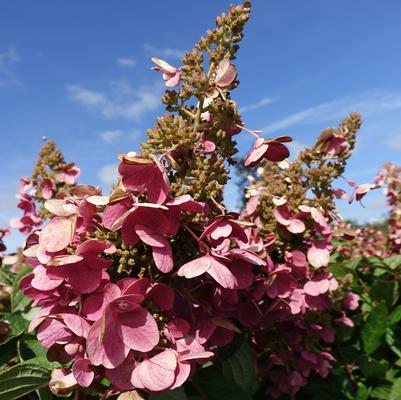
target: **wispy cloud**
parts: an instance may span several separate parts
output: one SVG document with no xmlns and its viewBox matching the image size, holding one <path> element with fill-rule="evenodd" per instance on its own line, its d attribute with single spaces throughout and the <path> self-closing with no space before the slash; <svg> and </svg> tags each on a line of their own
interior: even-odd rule
<svg viewBox="0 0 401 400">
<path fill-rule="evenodd" d="M 110 83 L 108 92 L 98 91 L 86 88 L 76 84 L 67 85 L 66 89 L 71 99 L 77 103 L 108 118 L 118 118 L 127 119 L 135 121 L 139 121 L 143 115 L 158 108 L 160 103 L 159 99 L 162 89 L 160 82 L 155 83 L 153 86 L 142 86 L 138 88 L 133 88 L 127 81 L 115 81 Z"/>
<path fill-rule="evenodd" d="M 103 184 L 110 186 L 115 183 L 116 183 L 119 175 L 118 174 L 118 169 L 117 171 L 118 164 L 107 164 L 101 168 L 98 175 Z"/>
<path fill-rule="evenodd" d="M 105 143 L 109 144 L 113 143 L 124 134 L 123 133 L 121 130 L 107 130 L 99 133 L 99 135 Z"/>
<path fill-rule="evenodd" d="M 9 86 L 20 86 L 21 84 L 17 77 L 13 71 L 12 68 L 15 63 L 19 62 L 21 58 L 20 55 L 14 47 L 10 47 L 4 52 L 0 53 L 0 87 Z"/>
<path fill-rule="evenodd" d="M 161 58 L 176 58 L 181 60 L 185 53 L 185 51 L 184 50 L 167 47 L 165 48 L 157 48 L 151 45 L 145 43 L 144 48 L 146 52 L 150 53 L 151 56 L 153 56 Z"/>
<path fill-rule="evenodd" d="M 272 98 L 267 97 L 263 97 L 265 98 L 262 98 L 258 101 L 241 107 L 239 110 L 240 113 L 244 113 L 250 111 L 252 111 L 259 108 L 270 104 L 277 100 Z"/>
<path fill-rule="evenodd" d="M 401 150 L 401 130 L 399 130 L 397 131 L 386 138 L 380 143 L 384 144 L 387 147 L 391 149 L 394 149 Z"/>
<path fill-rule="evenodd" d="M 352 111 L 357 111 L 370 116 L 377 115 L 382 112 L 389 111 L 401 108 L 401 93 L 389 93 L 382 91 L 368 91 L 360 93 L 346 96 L 310 107 L 303 110 L 287 116 L 264 127 L 263 131 L 280 131 L 296 125 L 308 125 L 314 123 L 326 122 L 338 119 L 344 117 Z"/>
<path fill-rule="evenodd" d="M 135 66 L 136 64 L 136 60 L 132 58 L 124 57 L 120 58 L 116 58 L 118 59 L 116 60 L 119 65 L 123 67 L 127 67 L 131 68 Z"/>
</svg>

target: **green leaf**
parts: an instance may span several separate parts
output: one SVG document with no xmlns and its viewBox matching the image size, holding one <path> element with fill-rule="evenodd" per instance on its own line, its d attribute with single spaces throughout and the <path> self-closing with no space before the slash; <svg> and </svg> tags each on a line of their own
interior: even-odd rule
<svg viewBox="0 0 401 400">
<path fill-rule="evenodd" d="M 374 388 L 370 394 L 370 397 L 376 399 L 388 399 L 391 390 L 391 386 L 385 385 L 381 385 L 383 386 L 378 386 Z"/>
<path fill-rule="evenodd" d="M 28 328 L 29 322 L 22 315 L 18 313 L 14 314 L 8 313 L 4 313 L 3 316 L 4 320 L 6 320 L 10 322 L 11 330 L 12 330 L 12 334 L 15 335 L 19 334 L 23 332 Z"/>
<path fill-rule="evenodd" d="M 223 374 L 228 380 L 233 382 L 237 385 L 242 388 L 244 392 L 250 393 L 254 393 L 258 390 L 259 382 L 255 373 L 254 364 L 254 354 L 248 342 L 248 340 L 243 337 L 239 337 L 232 343 L 236 351 L 230 352 L 226 349 L 220 351 L 219 355 L 223 358 L 222 365 Z"/>
<path fill-rule="evenodd" d="M 53 400 L 53 398 L 54 398 L 52 393 L 48 387 L 42 387 L 36 391 L 37 397 L 38 395 L 39 400 Z"/>
<path fill-rule="evenodd" d="M 15 279 L 15 274 L 3 268 L 0 268 L 0 284 L 4 284 L 3 285 L 8 287 L 12 287 Z"/>
<path fill-rule="evenodd" d="M 14 281 L 12 290 L 11 301 L 11 309 L 12 313 L 23 310 L 31 303 L 31 299 L 25 296 L 23 292 L 19 288 L 20 283 L 23 278 L 33 270 L 29 266 L 25 266 L 17 275 Z"/>
<path fill-rule="evenodd" d="M 396 333 L 393 329 L 389 328 L 386 331 L 385 338 L 386 342 L 391 350 L 400 358 L 401 358 L 401 339 L 399 335 L 399 332 Z"/>
<path fill-rule="evenodd" d="M 394 270 L 400 267 L 401 267 L 401 255 L 397 255 L 385 259 L 384 262 L 390 269 Z"/>
<path fill-rule="evenodd" d="M 363 257 L 359 257 L 352 259 L 346 262 L 345 266 L 349 269 L 354 270 L 357 268 L 361 261 L 362 261 Z"/>
<path fill-rule="evenodd" d="M 44 387 L 48 384 L 50 377 L 50 373 L 47 369 L 27 363 L 28 364 L 18 364 L 0 373 L 0 400 L 12 400 L 17 399 L 42 387 Z"/>
<path fill-rule="evenodd" d="M 358 365 L 363 375 L 368 378 L 373 377 L 380 378 L 385 377 L 388 367 L 388 363 L 384 361 L 380 362 L 374 359 L 364 355 L 362 355 L 358 360 Z"/>
<path fill-rule="evenodd" d="M 390 394 L 389 395 L 388 400 L 400 400 L 401 398 L 401 377 L 394 382 L 394 383 L 391 388 Z"/>
<path fill-rule="evenodd" d="M 197 388 L 198 388 L 203 396 L 208 400 L 252 400 L 252 396 L 248 393 L 245 393 L 241 388 L 221 374 L 220 370 L 215 366 L 198 369 L 198 370 L 193 379 Z"/>
<path fill-rule="evenodd" d="M 401 321 L 401 305 L 398 305 L 391 313 L 389 317 L 389 321 L 391 324 L 395 324 Z"/>
<path fill-rule="evenodd" d="M 398 288 L 398 282 L 394 281 L 395 280 L 390 281 L 382 280 L 375 280 L 370 289 L 369 294 L 372 300 L 380 301 L 385 300 L 388 308 L 390 308 L 397 302 L 399 297 Z"/>
<path fill-rule="evenodd" d="M 357 400 L 367 400 L 369 397 L 370 392 L 370 388 L 366 387 L 365 385 L 360 382 L 358 383 L 358 387 L 355 398 Z"/>
<path fill-rule="evenodd" d="M 4 343 L 3 341 L 0 345 L 0 365 L 2 365 L 6 363 L 17 355 L 17 343 L 19 339 L 20 335 L 16 335 L 18 336 L 13 336 L 9 338 Z"/>
<path fill-rule="evenodd" d="M 22 362 L 23 361 L 29 361 L 29 363 L 38 365 L 48 369 L 52 370 L 61 366 L 58 362 L 54 361 L 52 362 L 47 359 L 47 349 L 44 348 L 36 338 L 34 335 L 25 334 L 27 335 L 22 336 L 17 345 L 18 350 L 18 354 Z"/>
<path fill-rule="evenodd" d="M 362 329 L 361 334 L 364 349 L 367 354 L 370 354 L 376 350 L 380 346 L 382 337 L 385 333 L 387 328 L 387 308 L 385 302 L 381 302 L 380 304 L 373 308 L 368 317 Z"/>
<path fill-rule="evenodd" d="M 181 387 L 176 389 L 169 391 L 165 393 L 151 395 L 149 396 L 149 400 L 187 400 L 187 397 L 183 388 Z"/>
</svg>

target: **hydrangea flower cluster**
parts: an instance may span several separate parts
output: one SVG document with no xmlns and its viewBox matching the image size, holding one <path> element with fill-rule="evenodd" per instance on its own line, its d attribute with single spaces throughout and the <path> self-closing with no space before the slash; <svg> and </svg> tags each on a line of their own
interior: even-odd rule
<svg viewBox="0 0 401 400">
<path fill-rule="evenodd" d="M 287 136 L 268 139 L 245 127 L 229 92 L 239 84 L 234 60 L 250 13 L 250 3 L 246 2 L 217 18 L 215 29 L 209 31 L 183 59 L 183 65 L 179 69 L 156 57 L 154 70 L 161 73 L 168 89 L 162 99 L 167 111 L 147 133 L 147 139 L 140 151 L 120 155 L 119 179 L 108 196 L 97 187 L 74 184 L 80 170 L 53 155 L 38 163 L 32 181 L 24 177 L 21 192 L 24 203 L 20 207 L 30 219 L 13 224 L 28 235 L 24 252 L 25 260 L 34 270 L 21 281 L 21 288 L 40 310 L 30 323 L 30 330 L 37 329 L 37 338 L 48 351 L 48 358 L 70 366 L 54 370 L 50 387 L 55 394 L 64 394 L 76 389 L 89 388 L 106 395 L 135 389 L 152 393 L 178 388 L 195 373 L 197 365 L 213 359 L 218 348 L 232 342 L 236 334 L 244 333 L 250 338 L 259 375 L 265 379 L 266 391 L 276 399 L 282 393 L 295 394 L 314 371 L 326 377 L 333 357 L 330 353 L 336 323 L 353 324 L 344 311 L 358 307 L 358 297 L 350 292 L 342 293 L 337 282 L 327 268 L 332 247 L 335 190 L 330 183 L 341 173 L 354 144 L 354 135 L 360 124 L 360 117 L 354 113 L 339 126 L 323 132 L 314 148 L 304 152 L 295 163 L 288 162 L 289 152 L 285 144 L 292 139 Z M 223 189 L 229 177 L 227 164 L 235 165 L 236 143 L 232 137 L 242 132 L 255 136 L 255 142 L 245 161 L 245 167 L 262 167 L 247 191 L 248 201 L 242 213 L 229 212 L 223 204 Z M 34 206 L 39 195 L 42 206 L 39 213 Z M 42 218 L 49 220 L 38 230 Z"/>
<path fill-rule="evenodd" d="M 47 216 L 47 211 L 42 207 L 45 201 L 54 197 L 61 198 L 69 193 L 70 189 L 75 183 L 77 178 L 80 174 L 80 170 L 72 163 L 66 163 L 61 153 L 56 147 L 53 141 L 48 141 L 45 137 L 45 144 L 41 150 L 31 177 L 20 177 L 19 193 L 16 196 L 19 201 L 18 206 L 23 212 L 23 216 L 10 220 L 10 226 L 27 235 L 35 228 L 41 225 L 43 218 Z"/>
<path fill-rule="evenodd" d="M 355 257 L 362 256 L 369 257 L 373 256 L 380 257 L 389 257 L 401 254 L 401 167 L 390 163 L 386 163 L 376 176 L 374 184 L 366 184 L 360 186 L 367 187 L 382 188 L 387 198 L 387 204 L 390 208 L 386 224 L 382 226 L 379 224 L 372 224 L 361 227 L 354 227 L 350 224 L 344 224 L 339 225 L 337 230 L 345 232 L 348 240 L 342 243 L 338 246 L 338 250 L 344 257 Z"/>
<path fill-rule="evenodd" d="M 314 146 L 303 151 L 295 161 L 280 161 L 266 157 L 256 170 L 256 174 L 247 176 L 250 183 L 245 192 L 246 202 L 242 217 L 256 226 L 253 237 L 258 238 L 260 248 L 265 252 L 267 263 L 266 274 L 258 277 L 258 284 L 262 287 L 256 298 L 258 302 L 261 317 L 254 341 L 260 373 L 271 382 L 267 392 L 275 399 L 283 393 L 293 394 L 306 383 L 311 372 L 315 372 L 326 378 L 334 358 L 330 353 L 335 337 L 335 327 L 338 323 L 353 326 L 353 321 L 347 317 L 346 311 L 357 309 L 359 296 L 340 287 L 339 283 L 327 269 L 333 249 L 333 237 L 339 234 L 338 224 L 341 219 L 336 209 L 334 198 L 346 198 L 346 193 L 331 186 L 335 179 L 342 176 L 346 162 L 350 155 L 355 142 L 355 134 L 361 124 L 359 114 L 353 113 L 336 128 L 329 128 L 322 132 Z M 257 144 L 244 163 L 253 166 L 253 158 L 261 159 L 258 149 L 262 147 Z M 287 138 L 275 139 L 275 146 L 281 146 Z M 366 186 L 353 184 L 354 193 L 350 197 L 356 197 L 357 188 Z"/>
</svg>

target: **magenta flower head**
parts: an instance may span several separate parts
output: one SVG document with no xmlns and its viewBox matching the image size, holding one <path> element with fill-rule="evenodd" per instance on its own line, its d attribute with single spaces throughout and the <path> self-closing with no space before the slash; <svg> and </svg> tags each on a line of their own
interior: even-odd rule
<svg viewBox="0 0 401 400">
<path fill-rule="evenodd" d="M 159 331 L 156 322 L 151 314 L 139 304 L 145 299 L 143 295 L 136 293 L 136 287 L 132 291 L 130 286 L 123 291 L 115 284 L 110 283 L 105 286 L 106 302 L 100 305 L 103 309 L 100 317 L 90 328 L 87 339 L 87 352 L 92 365 L 102 365 L 108 368 L 115 368 L 124 362 L 130 350 L 143 352 L 147 352 L 153 349 L 159 341 Z M 93 307 L 99 306 L 99 303 L 93 303 Z M 89 310 L 94 313 L 97 310 Z"/>
<path fill-rule="evenodd" d="M 377 184 L 372 184 L 366 183 L 361 185 L 357 185 L 355 182 L 349 181 L 348 180 L 349 185 L 355 189 L 349 199 L 349 204 L 350 204 L 354 201 L 352 200 L 361 201 L 364 196 L 371 190 L 377 189 L 381 186 Z"/>
<path fill-rule="evenodd" d="M 237 71 L 235 65 L 231 63 L 230 59 L 226 56 L 219 64 L 217 68 L 214 82 L 217 87 L 223 89 L 227 87 L 235 80 L 237 75 Z"/>
<path fill-rule="evenodd" d="M 349 146 L 344 136 L 339 133 L 338 129 L 334 128 L 328 128 L 321 133 L 319 137 L 315 146 L 316 150 L 322 153 L 326 153 L 332 155 L 338 154 L 345 150 Z"/>
<path fill-rule="evenodd" d="M 146 191 L 149 201 L 160 204 L 163 203 L 167 195 L 169 187 L 169 182 L 162 165 L 155 156 L 152 160 L 133 153 L 129 153 L 124 155 L 118 169 L 121 176 L 123 185 L 128 189 L 141 193 Z"/>
<path fill-rule="evenodd" d="M 168 87 L 173 87 L 178 86 L 180 80 L 181 72 L 181 68 L 177 68 L 170 65 L 170 64 L 163 60 L 157 58 L 152 56 L 151 60 L 158 66 L 151 68 L 156 71 L 162 72 L 163 76 L 163 80 L 165 81 L 165 85 Z"/>
<path fill-rule="evenodd" d="M 69 185 L 73 185 L 76 181 L 76 178 L 78 178 L 80 174 L 80 169 L 77 167 L 72 163 L 66 165 L 56 173 L 55 178 L 56 181 L 61 183 L 65 183 Z"/>
<path fill-rule="evenodd" d="M 244 165 L 247 167 L 254 167 L 259 164 L 262 159 L 265 159 L 270 161 L 279 162 L 289 157 L 289 150 L 283 143 L 292 141 L 292 138 L 288 136 L 284 136 L 273 139 L 265 139 L 258 137 L 256 140 L 252 149 L 245 159 Z"/>
</svg>

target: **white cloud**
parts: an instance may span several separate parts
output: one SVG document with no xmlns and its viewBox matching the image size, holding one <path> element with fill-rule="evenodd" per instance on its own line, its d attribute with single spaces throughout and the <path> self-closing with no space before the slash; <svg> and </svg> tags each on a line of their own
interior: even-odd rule
<svg viewBox="0 0 401 400">
<path fill-rule="evenodd" d="M 153 56 L 160 58 L 176 58 L 180 60 L 182 59 L 185 53 L 185 51 L 184 50 L 176 49 L 168 47 L 164 48 L 157 48 L 151 45 L 145 43 L 144 48 L 144 49 Z"/>
<path fill-rule="evenodd" d="M 120 66 L 127 67 L 134 67 L 136 64 L 136 60 L 127 57 L 117 58 L 117 62 Z"/>
<path fill-rule="evenodd" d="M 103 166 L 100 171 L 98 175 L 100 180 L 105 184 L 109 186 L 116 183 L 119 175 L 117 170 L 118 164 L 108 164 L 104 166 Z"/>
<path fill-rule="evenodd" d="M 117 139 L 123 135 L 123 132 L 119 130 L 107 130 L 99 133 L 100 136 L 104 142 L 110 144 L 115 142 L 116 140 Z"/>
<path fill-rule="evenodd" d="M 326 122 L 345 117 L 352 111 L 357 111 L 365 115 L 373 116 L 386 111 L 401 109 L 401 94 L 393 93 L 389 93 L 381 91 L 368 91 L 366 92 L 346 96 L 327 102 L 322 103 L 308 108 L 269 124 L 262 130 L 267 131 L 281 131 L 296 125 L 308 125 L 314 123 Z"/>
<path fill-rule="evenodd" d="M 239 112 L 242 113 L 243 113 L 254 110 L 261 107 L 268 105 L 274 102 L 276 100 L 275 99 L 267 97 L 265 97 L 256 102 L 246 105 L 240 108 L 239 107 Z"/>
<path fill-rule="evenodd" d="M 9 86 L 20 86 L 21 82 L 18 79 L 15 74 L 12 70 L 12 66 L 16 63 L 20 61 L 21 57 L 17 51 L 14 47 L 10 47 L 4 52 L 0 53 L 0 87 Z"/>
<path fill-rule="evenodd" d="M 133 89 L 128 82 L 122 81 L 115 81 L 110 84 L 111 88 L 107 93 L 93 90 L 75 84 L 71 85 L 67 85 L 66 89 L 71 99 L 77 103 L 93 111 L 97 111 L 106 118 L 118 118 L 127 119 L 135 121 L 139 121 L 143 115 L 158 108 L 160 103 L 161 85 L 159 81 L 154 86 L 143 86 Z"/>
</svg>

